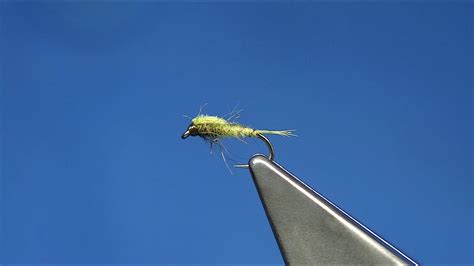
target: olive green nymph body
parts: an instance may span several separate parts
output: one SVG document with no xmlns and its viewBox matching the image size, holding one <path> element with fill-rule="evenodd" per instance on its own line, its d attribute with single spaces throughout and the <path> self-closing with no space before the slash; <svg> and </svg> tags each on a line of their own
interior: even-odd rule
<svg viewBox="0 0 474 266">
<path fill-rule="evenodd" d="M 241 124 L 229 121 L 223 118 L 215 116 L 199 115 L 191 120 L 193 121 L 189 126 L 186 131 L 182 136 L 183 140 L 189 136 L 200 136 L 204 138 L 213 140 L 228 137 L 239 138 L 252 137 L 256 137 L 260 134 L 272 134 L 284 136 L 294 136 L 293 131 L 291 130 L 263 130 L 255 129 L 241 125 Z"/>
</svg>

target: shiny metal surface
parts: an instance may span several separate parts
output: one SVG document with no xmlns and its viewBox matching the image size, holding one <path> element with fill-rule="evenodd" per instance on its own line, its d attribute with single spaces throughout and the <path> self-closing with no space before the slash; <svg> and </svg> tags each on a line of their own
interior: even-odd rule
<svg viewBox="0 0 474 266">
<path fill-rule="evenodd" d="M 267 157 L 269 161 L 273 161 L 274 159 L 274 154 L 275 154 L 273 146 L 267 137 L 266 138 L 263 134 L 257 133 L 257 137 L 263 141 L 267 146 L 269 151 L 268 157 Z M 250 166 L 247 164 L 235 164 L 234 167 L 243 168 L 247 168 Z"/>
<path fill-rule="evenodd" d="M 256 155 L 249 162 L 250 170 L 261 200 L 284 259 L 287 264 L 405 264 L 416 265 L 416 262 L 412 260 L 358 222 L 311 188 L 277 164 L 260 155 Z"/>
</svg>

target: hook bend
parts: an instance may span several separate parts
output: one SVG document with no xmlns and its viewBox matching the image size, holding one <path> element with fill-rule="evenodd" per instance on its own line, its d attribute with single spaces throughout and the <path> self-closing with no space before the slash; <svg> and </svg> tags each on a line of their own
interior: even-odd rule
<svg viewBox="0 0 474 266">
<path fill-rule="evenodd" d="M 263 141 L 267 146 L 269 151 L 267 158 L 271 161 L 273 161 L 275 155 L 273 146 L 267 137 L 260 133 L 256 133 L 257 137 Z M 247 164 L 235 164 L 234 167 L 241 168 L 249 168 L 249 165 Z"/>
</svg>

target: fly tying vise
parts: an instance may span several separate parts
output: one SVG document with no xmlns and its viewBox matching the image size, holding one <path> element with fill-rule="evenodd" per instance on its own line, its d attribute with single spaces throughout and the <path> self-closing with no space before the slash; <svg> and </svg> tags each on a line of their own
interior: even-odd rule
<svg viewBox="0 0 474 266">
<path fill-rule="evenodd" d="M 199 136 L 212 142 L 210 143 L 216 143 L 223 138 L 235 138 L 240 139 L 247 137 L 256 137 L 262 140 L 267 146 L 269 150 L 268 159 L 273 162 L 274 156 L 274 151 L 273 146 L 269 140 L 264 134 L 271 134 L 289 137 L 290 136 L 297 136 L 293 134 L 294 130 L 266 130 L 254 129 L 220 117 L 204 115 L 199 115 L 193 118 L 191 123 L 181 137 L 184 139 L 190 136 Z M 244 168 L 249 166 L 246 164 L 238 164 L 234 167 L 240 167 Z"/>
</svg>

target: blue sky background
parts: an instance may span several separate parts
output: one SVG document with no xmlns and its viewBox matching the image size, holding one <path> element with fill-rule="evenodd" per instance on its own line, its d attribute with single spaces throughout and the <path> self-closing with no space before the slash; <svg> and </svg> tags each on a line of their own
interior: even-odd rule
<svg viewBox="0 0 474 266">
<path fill-rule="evenodd" d="M 208 103 L 205 113 L 220 115 L 227 113 L 238 103 L 243 110 L 240 122 L 254 127 L 280 129 L 295 128 L 299 137 L 290 139 L 271 137 L 277 152 L 276 160 L 321 193 L 417 261 L 424 263 L 473 263 L 473 62 L 473 4 L 461 3 L 274 3 L 180 4 L 138 3 L 25 3 L 1 2 L 0 6 L 1 172 L 1 238 L 0 261 L 21 263 L 283 263 L 249 173 L 238 169 L 231 175 L 218 155 L 209 155 L 209 147 L 197 138 L 179 139 L 189 122 L 182 114 L 195 115 L 202 104 Z M 231 140 L 228 145 L 237 162 L 245 162 L 252 153 L 266 150 L 258 141 L 247 144 Z"/>
</svg>

